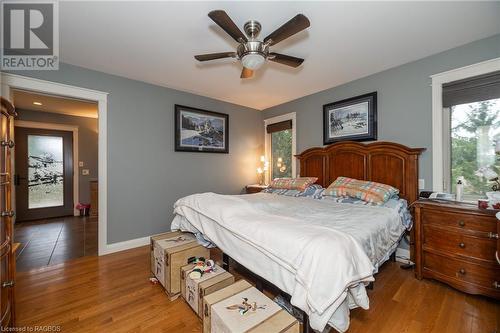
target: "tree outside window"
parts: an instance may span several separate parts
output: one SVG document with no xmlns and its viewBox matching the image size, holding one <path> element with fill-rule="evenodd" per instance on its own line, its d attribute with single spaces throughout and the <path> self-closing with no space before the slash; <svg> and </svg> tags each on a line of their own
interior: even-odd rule
<svg viewBox="0 0 500 333">
<path fill-rule="evenodd" d="M 455 185 L 460 178 L 464 185 L 464 198 L 472 200 L 486 196 L 486 192 L 491 191 L 491 182 L 477 174 L 477 170 L 481 168 L 489 168 L 498 173 L 499 169 L 498 157 L 495 154 L 495 146 L 497 141 L 500 140 L 500 99 L 494 99 L 490 100 L 452 106 L 450 110 L 451 112 L 451 190 L 455 193 Z"/>
<path fill-rule="evenodd" d="M 272 179 L 279 178 L 288 177 L 292 177 L 292 130 L 290 129 L 280 131 L 271 133 L 271 171 Z"/>
</svg>

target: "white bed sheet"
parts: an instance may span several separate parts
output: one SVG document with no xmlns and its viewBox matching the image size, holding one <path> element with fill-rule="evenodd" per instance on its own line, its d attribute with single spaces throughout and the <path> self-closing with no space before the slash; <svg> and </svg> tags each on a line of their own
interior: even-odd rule
<svg viewBox="0 0 500 333">
<path fill-rule="evenodd" d="M 327 227 L 352 236 L 358 242 L 373 265 L 373 274 L 377 271 L 379 265 L 385 261 L 396 247 L 404 229 L 399 216 L 397 210 L 383 207 L 360 206 L 306 198 L 288 197 L 262 193 L 261 194 L 238 196 L 242 201 L 268 214 L 274 214 L 292 219 L 299 219 L 307 221 L 311 226 Z M 255 273 L 274 284 L 282 290 L 293 295 L 298 293 L 295 272 L 289 268 L 270 258 L 253 244 L 243 241 L 226 228 L 215 222 L 203 214 L 192 215 L 189 221 L 182 213 L 176 215 L 172 224 L 172 229 L 178 229 L 195 233 L 199 232 L 210 223 L 210 240 L 219 246 L 223 251 Z M 339 331 L 344 332 L 349 328 L 349 310 L 356 307 L 369 308 L 369 302 L 363 282 L 347 288 L 347 297 L 339 304 L 330 307 L 320 314 L 310 313 L 311 321 L 327 323 Z M 363 217 L 368 211 L 374 218 L 356 219 L 360 212 L 364 210 Z M 341 214 L 333 220 L 327 217 Z M 294 300 L 292 296 L 292 305 Z"/>
</svg>

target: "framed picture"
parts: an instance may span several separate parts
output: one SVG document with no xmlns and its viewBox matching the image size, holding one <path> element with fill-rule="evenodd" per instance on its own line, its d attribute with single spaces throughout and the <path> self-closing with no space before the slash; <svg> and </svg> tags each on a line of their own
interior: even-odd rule
<svg viewBox="0 0 500 333">
<path fill-rule="evenodd" d="M 180 105 L 175 105 L 175 151 L 201 152 L 224 153 L 229 153 L 228 134 L 228 121 L 229 115 Z"/>
<path fill-rule="evenodd" d="M 340 141 L 365 141 L 377 139 L 377 91 L 367 94 L 327 104 L 323 106 L 323 123 L 324 127 L 323 136 L 323 140 L 325 145 Z"/>
</svg>

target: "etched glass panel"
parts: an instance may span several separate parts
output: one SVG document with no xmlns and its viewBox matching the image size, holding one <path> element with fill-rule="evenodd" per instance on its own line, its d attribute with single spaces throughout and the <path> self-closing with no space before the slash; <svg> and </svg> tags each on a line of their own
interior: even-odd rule
<svg viewBox="0 0 500 333">
<path fill-rule="evenodd" d="M 63 137 L 51 136 L 28 135 L 28 209 L 64 206 L 64 192 L 63 188 L 64 184 L 63 161 Z"/>
</svg>

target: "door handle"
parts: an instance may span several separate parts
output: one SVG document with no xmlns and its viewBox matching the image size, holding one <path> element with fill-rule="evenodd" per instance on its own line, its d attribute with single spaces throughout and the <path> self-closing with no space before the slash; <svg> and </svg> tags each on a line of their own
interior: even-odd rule
<svg viewBox="0 0 500 333">
<path fill-rule="evenodd" d="M 15 174 L 14 177 L 14 185 L 19 186 L 20 184 L 20 180 L 24 180 L 27 178 L 25 177 L 20 177 L 20 175 L 19 174 Z"/>
</svg>

